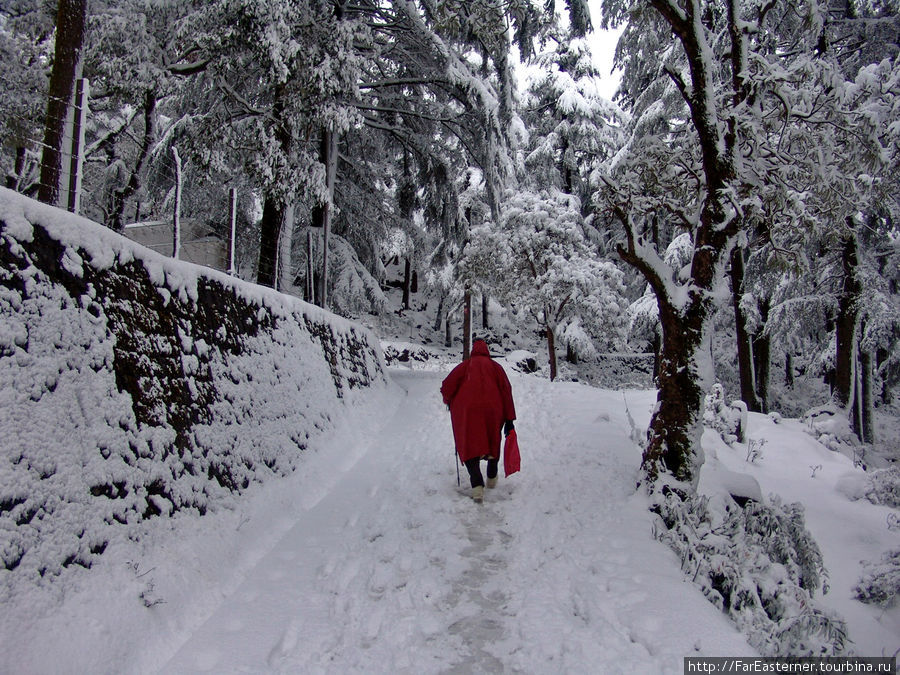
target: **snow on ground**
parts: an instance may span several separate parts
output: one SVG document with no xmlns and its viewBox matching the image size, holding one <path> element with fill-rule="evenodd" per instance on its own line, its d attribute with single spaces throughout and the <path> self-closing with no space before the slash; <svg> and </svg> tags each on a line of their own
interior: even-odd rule
<svg viewBox="0 0 900 675">
<path fill-rule="evenodd" d="M 56 598 L 5 609 L 0 631 L 0 672 L 185 673 L 289 672 L 306 673 L 681 673 L 684 655 L 750 655 L 754 652 L 729 621 L 686 579 L 673 552 L 652 538 L 646 499 L 634 490 L 640 457 L 631 440 L 627 409 L 640 427 L 648 422 L 654 391 L 607 391 L 525 375 L 512 375 L 524 469 L 487 493 L 483 506 L 470 501 L 464 468 L 458 488 L 449 417 L 437 391 L 445 371 L 391 368 L 392 386 L 379 396 L 352 402 L 353 414 L 305 455 L 295 475 L 257 486 L 232 510 L 197 518 L 153 519 L 139 541 L 118 544 Z M 859 560 L 876 558 L 898 538 L 884 525 L 887 510 L 864 501 L 852 502 L 835 485 L 845 475 L 863 476 L 844 456 L 825 450 L 796 423 L 751 416 L 751 436 L 769 439 L 757 464 L 747 463 L 745 446 L 727 447 L 709 432 L 703 438 L 713 466 L 754 476 L 764 490 L 806 502 L 808 524 L 823 550 L 833 586 L 823 602 L 846 617 L 857 655 L 893 654 L 900 634 L 897 608 L 885 612 L 854 601 L 849 590 L 860 574 Z M 810 464 L 822 465 L 811 478 Z"/>
<path fill-rule="evenodd" d="M 394 380 L 404 392 L 395 412 L 368 441 L 368 451 L 325 498 L 299 520 L 245 581 L 161 668 L 170 673 L 283 671 L 288 672 L 681 672 L 683 655 L 694 653 L 751 653 L 729 622 L 684 581 L 671 553 L 649 537 L 650 519 L 642 499 L 632 496 L 637 466 L 636 450 L 628 442 L 619 395 L 574 385 L 552 386 L 537 378 L 513 378 L 525 471 L 501 482 L 481 507 L 471 502 L 465 482 L 457 489 L 448 416 L 438 394 L 441 373 L 393 370 Z M 678 619 L 686 612 L 695 617 L 689 626 Z M 633 394 L 646 405 L 647 393 Z"/>
<path fill-rule="evenodd" d="M 463 469 L 463 488 L 457 488 L 449 418 L 437 392 L 444 373 L 394 369 L 392 394 L 359 406 L 350 422 L 301 463 L 296 475 L 256 487 L 238 509 L 197 519 L 156 520 L 130 549 L 111 550 L 66 593 L 60 607 L 14 607 L 3 624 L 0 671 L 35 672 L 528 672 L 681 672 L 683 656 L 693 654 L 751 654 L 751 650 L 729 622 L 684 579 L 673 553 L 650 537 L 650 517 L 644 500 L 633 492 L 640 457 L 628 438 L 622 394 L 524 376 L 513 376 L 524 471 L 500 482 L 481 507 L 469 500 Z M 648 408 L 653 395 L 648 392 L 626 392 L 631 408 Z"/>
</svg>

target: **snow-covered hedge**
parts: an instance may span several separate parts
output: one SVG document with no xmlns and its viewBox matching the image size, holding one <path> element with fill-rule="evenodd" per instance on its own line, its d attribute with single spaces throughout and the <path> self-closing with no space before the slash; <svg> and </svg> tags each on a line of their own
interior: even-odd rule
<svg viewBox="0 0 900 675">
<path fill-rule="evenodd" d="M 72 565 L 89 567 L 110 541 L 148 518 L 188 510 L 205 514 L 258 480 L 291 472 L 315 435 L 334 425 L 357 389 L 385 383 L 383 359 L 376 339 L 369 331 L 302 302 L 207 269 L 159 256 L 96 224 L 0 189 L 0 582 L 13 573 L 46 580 Z"/>
<path fill-rule="evenodd" d="M 854 589 L 854 596 L 863 602 L 874 604 L 887 608 L 894 606 L 900 596 L 900 548 L 884 553 L 880 561 L 864 563 L 864 572 L 860 580 Z"/>
<path fill-rule="evenodd" d="M 880 504 L 900 510 L 900 467 L 893 466 L 888 468 L 873 471 L 870 475 L 865 490 L 865 497 L 874 504 Z"/>
<path fill-rule="evenodd" d="M 821 587 L 827 593 L 827 576 L 820 549 L 805 526 L 803 506 L 798 503 L 785 505 L 774 495 L 767 504 L 752 500 L 743 507 L 725 494 L 711 498 L 700 495 L 681 496 L 677 491 L 664 489 L 653 493 L 653 511 L 661 517 L 654 535 L 670 546 L 680 558 L 682 567 L 710 601 L 730 616 L 756 649 L 768 656 L 814 656 L 839 655 L 846 650 L 847 630 L 842 619 L 816 605 L 811 596 Z"/>
</svg>

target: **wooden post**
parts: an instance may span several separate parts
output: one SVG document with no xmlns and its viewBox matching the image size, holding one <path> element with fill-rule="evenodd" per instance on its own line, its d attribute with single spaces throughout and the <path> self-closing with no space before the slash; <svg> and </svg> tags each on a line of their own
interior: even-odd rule
<svg viewBox="0 0 900 675">
<path fill-rule="evenodd" d="M 229 192 L 230 199 L 229 202 L 229 248 L 227 266 L 226 270 L 229 275 L 236 276 L 235 254 L 236 232 L 237 198 L 237 192 L 236 188 L 231 188 Z"/>
<path fill-rule="evenodd" d="M 307 266 L 305 292 L 307 302 L 315 304 L 314 267 L 314 246 L 312 228 L 307 228 Z"/>
<path fill-rule="evenodd" d="M 70 168 L 64 157 L 68 150 L 65 141 L 66 128 L 71 122 L 71 113 L 75 84 L 80 74 L 80 67 L 87 12 L 87 0 L 59 0 L 57 7 L 54 61 L 49 83 L 48 102 L 44 134 L 38 199 L 44 203 L 56 206 L 66 206 L 68 195 L 61 190 L 61 176 Z"/>
<path fill-rule="evenodd" d="M 172 147 L 172 152 L 174 157 L 176 177 L 173 225 L 173 252 L 172 257 L 178 260 L 180 252 L 180 240 L 181 236 L 180 229 L 180 211 L 181 189 L 181 161 L 176 147 Z"/>
<path fill-rule="evenodd" d="M 85 133 L 85 127 L 89 96 L 89 81 L 83 77 L 76 81 L 71 131 L 71 152 L 67 191 L 67 209 L 73 213 L 79 213 L 82 188 L 82 175 L 84 159 Z"/>
</svg>

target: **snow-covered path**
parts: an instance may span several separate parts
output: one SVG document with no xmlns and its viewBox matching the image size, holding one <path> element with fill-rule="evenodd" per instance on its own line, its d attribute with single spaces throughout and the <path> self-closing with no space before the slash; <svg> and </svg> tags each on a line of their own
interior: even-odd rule
<svg viewBox="0 0 900 675">
<path fill-rule="evenodd" d="M 226 672 L 400 672 L 433 673 L 681 672 L 684 655 L 736 655 L 753 653 L 731 623 L 686 582 L 671 551 L 650 538 L 650 518 L 640 497 L 632 494 L 639 457 L 629 437 L 621 394 L 526 377 L 513 378 L 524 471 L 500 483 L 480 507 L 469 499 L 465 472 L 457 489 L 449 419 L 438 393 L 441 374 L 395 370 L 391 374 L 397 386 L 396 409 L 383 417 L 358 448 L 330 448 L 336 482 L 304 510 L 282 537 L 196 630 L 192 631 L 160 670 L 167 673 Z M 652 393 L 628 392 L 629 408 L 645 417 Z"/>
</svg>

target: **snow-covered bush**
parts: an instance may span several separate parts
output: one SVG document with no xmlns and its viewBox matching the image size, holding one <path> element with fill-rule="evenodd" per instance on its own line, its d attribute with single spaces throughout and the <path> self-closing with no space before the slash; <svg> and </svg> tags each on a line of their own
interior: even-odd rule
<svg viewBox="0 0 900 675">
<path fill-rule="evenodd" d="M 742 442 L 746 439 L 747 419 L 747 411 L 746 404 L 742 401 L 734 401 L 730 405 L 725 402 L 724 389 L 721 384 L 716 384 L 709 395 L 705 397 L 704 425 L 717 431 L 727 443 Z"/>
<path fill-rule="evenodd" d="M 852 430 L 846 413 L 838 409 L 836 405 L 831 403 L 813 408 L 803 415 L 802 420 L 806 425 L 807 431 L 821 443 L 833 451 L 850 455 L 852 446 L 857 444 L 856 436 Z"/>
<path fill-rule="evenodd" d="M 893 466 L 888 468 L 875 471 L 870 474 L 865 493 L 866 497 L 870 502 L 895 508 L 900 508 L 900 467 Z"/>
<path fill-rule="evenodd" d="M 536 354 L 525 350 L 517 350 L 505 356 L 505 361 L 511 364 L 513 369 L 519 372 L 528 373 L 534 373 L 538 370 Z"/>
<path fill-rule="evenodd" d="M 863 602 L 878 605 L 885 608 L 895 605 L 900 594 L 900 548 L 884 553 L 880 561 L 876 562 L 871 561 L 863 563 L 864 572 L 860 580 L 854 588 L 854 596 Z"/>
<path fill-rule="evenodd" d="M 805 526 L 803 506 L 798 503 L 785 505 L 774 495 L 767 504 L 750 501 L 743 508 L 725 494 L 711 498 L 695 495 L 683 497 L 674 491 L 664 488 L 653 494 L 653 512 L 660 516 L 654 536 L 668 545 L 680 556 L 682 568 L 701 589 L 708 599 L 733 619 L 752 645 L 763 654 L 772 656 L 833 655 L 844 652 L 847 638 L 846 627 L 842 619 L 815 605 L 812 596 L 820 586 L 827 593 L 827 574 L 820 549 Z"/>
</svg>

